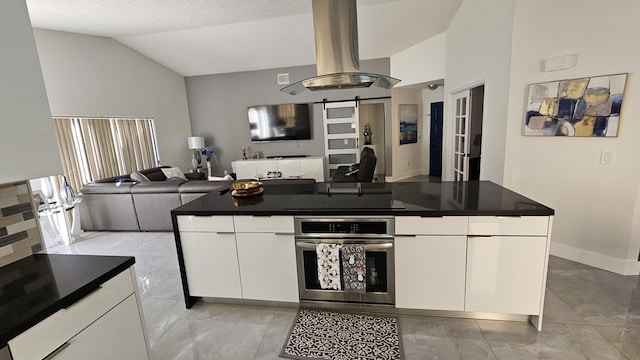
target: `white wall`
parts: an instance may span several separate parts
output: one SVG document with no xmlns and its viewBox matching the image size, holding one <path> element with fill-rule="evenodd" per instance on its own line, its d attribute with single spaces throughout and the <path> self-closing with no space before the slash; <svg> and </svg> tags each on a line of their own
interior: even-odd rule
<svg viewBox="0 0 640 360">
<path fill-rule="evenodd" d="M 506 186 L 556 209 L 551 253 L 620 273 L 639 273 L 637 258 L 640 245 L 638 191 L 640 176 L 638 157 L 640 153 L 640 104 L 636 101 L 640 96 L 640 85 L 635 77 L 640 70 L 640 49 L 637 45 L 637 35 L 640 31 L 640 24 L 637 20 L 640 9 L 638 0 L 622 0 L 611 2 L 584 0 L 577 7 L 575 1 L 563 0 L 516 0 L 508 118 L 504 182 Z M 630 72 L 624 96 L 619 133 L 617 138 L 591 138 L 525 137 L 521 135 L 524 111 L 525 88 L 527 84 L 553 80 L 612 74 Z M 577 53 L 577 66 L 568 70 L 545 73 L 540 71 L 540 59 L 569 53 Z M 601 150 L 609 150 L 615 152 L 613 166 L 599 165 Z M 485 134 L 493 131 L 487 128 Z"/>
<path fill-rule="evenodd" d="M 422 143 L 424 140 L 424 135 L 422 131 L 423 121 L 421 117 L 422 111 L 422 97 L 421 90 L 415 89 L 393 88 L 391 105 L 392 131 L 391 133 L 392 139 L 391 149 L 393 158 L 392 163 L 392 176 L 387 176 L 385 181 L 396 181 L 419 175 L 421 174 L 422 166 Z M 418 104 L 418 143 L 399 145 L 399 113 L 398 106 L 401 104 Z"/>
<path fill-rule="evenodd" d="M 53 131 L 48 102 L 33 35 L 25 1 L 0 1 L 0 49 L 2 47 L 0 73 L 0 155 L 0 183 L 32 178 L 61 173 L 61 164 L 55 139 L 52 135 Z"/>
<path fill-rule="evenodd" d="M 426 89 L 422 91 L 423 116 L 422 133 L 421 154 L 422 152 L 421 170 L 421 174 L 429 175 L 430 157 L 430 137 L 431 103 L 436 102 L 444 102 L 444 87 L 438 87 L 437 89 L 433 90 Z"/>
<path fill-rule="evenodd" d="M 64 32 L 34 29 L 35 37 L 52 114 L 62 116 L 68 115 L 79 116 L 133 116 L 154 118 L 161 164 L 179 166 L 184 171 L 190 168 L 191 150 L 187 149 L 186 139 L 191 133 L 184 78 L 176 73 L 112 39 Z"/>
<path fill-rule="evenodd" d="M 493 181 L 501 185 L 503 181 L 504 159 L 507 119 L 507 101 L 509 94 L 509 83 L 511 59 L 511 40 L 513 21 L 514 0 L 467 0 L 463 2 L 446 32 L 446 39 L 445 100 L 443 166 L 443 180 L 452 180 L 452 170 L 453 158 L 450 150 L 453 137 L 451 99 L 449 94 L 485 82 L 485 98 L 482 152 L 481 179 Z"/>
<path fill-rule="evenodd" d="M 402 80 L 398 85 L 403 87 L 443 79 L 445 75 L 446 31 L 435 36 L 416 45 L 391 56 L 390 69 L 391 76 Z"/>
</svg>

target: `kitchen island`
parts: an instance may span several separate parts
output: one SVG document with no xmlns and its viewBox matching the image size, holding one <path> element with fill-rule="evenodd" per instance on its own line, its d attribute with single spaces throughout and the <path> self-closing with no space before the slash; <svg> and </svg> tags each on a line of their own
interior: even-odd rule
<svg viewBox="0 0 640 360">
<path fill-rule="evenodd" d="M 438 312 L 442 315 L 510 319 L 528 318 L 537 328 L 541 329 L 551 228 L 554 210 L 491 182 L 413 182 L 354 184 L 317 184 L 264 185 L 264 194 L 256 197 L 234 198 L 228 193 L 211 193 L 173 210 L 172 217 L 186 305 L 189 309 L 200 297 L 287 302 L 299 302 L 299 280 L 297 274 L 294 218 L 307 217 L 368 219 L 378 217 L 393 218 L 395 270 L 395 308 Z"/>
</svg>

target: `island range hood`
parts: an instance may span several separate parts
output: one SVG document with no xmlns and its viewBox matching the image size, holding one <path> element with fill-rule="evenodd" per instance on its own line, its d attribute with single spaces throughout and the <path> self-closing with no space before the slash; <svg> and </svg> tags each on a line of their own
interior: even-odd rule
<svg viewBox="0 0 640 360">
<path fill-rule="evenodd" d="M 363 72 L 359 71 L 359 60 L 357 18 L 356 0 L 312 0 L 312 7 L 316 48 L 317 76 L 283 87 L 281 91 L 294 95 L 307 90 L 315 91 L 322 90 L 356 88 L 364 88 L 374 86 L 389 89 L 401 80 L 383 75 Z"/>
</svg>

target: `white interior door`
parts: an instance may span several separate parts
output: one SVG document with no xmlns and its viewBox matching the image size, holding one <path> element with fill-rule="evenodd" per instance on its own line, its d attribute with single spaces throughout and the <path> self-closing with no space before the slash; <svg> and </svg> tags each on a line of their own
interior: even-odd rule
<svg viewBox="0 0 640 360">
<path fill-rule="evenodd" d="M 468 171 L 469 165 L 470 146 L 469 141 L 469 125 L 470 91 L 464 90 L 453 95 L 454 107 L 454 132 L 453 161 L 453 179 L 457 181 L 467 181 L 469 177 Z"/>
<path fill-rule="evenodd" d="M 338 167 L 344 165 L 350 165 L 359 162 L 359 136 L 358 132 L 359 126 L 359 118 L 357 102 L 355 101 L 341 102 L 327 103 L 323 104 L 323 113 L 325 145 L 325 155 L 328 163 L 329 179 L 333 176 Z"/>
</svg>

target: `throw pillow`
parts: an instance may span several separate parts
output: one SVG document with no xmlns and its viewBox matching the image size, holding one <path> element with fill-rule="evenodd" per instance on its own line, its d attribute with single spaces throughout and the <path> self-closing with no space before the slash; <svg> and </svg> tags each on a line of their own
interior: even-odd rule
<svg viewBox="0 0 640 360">
<path fill-rule="evenodd" d="M 150 181 L 145 175 L 137 171 L 130 174 L 130 178 L 138 182 L 150 182 Z"/>
<path fill-rule="evenodd" d="M 177 167 L 173 167 L 169 168 L 163 168 L 161 169 L 164 174 L 167 178 L 176 177 L 181 178 L 185 180 L 187 180 L 187 179 L 183 172 Z"/>
</svg>

